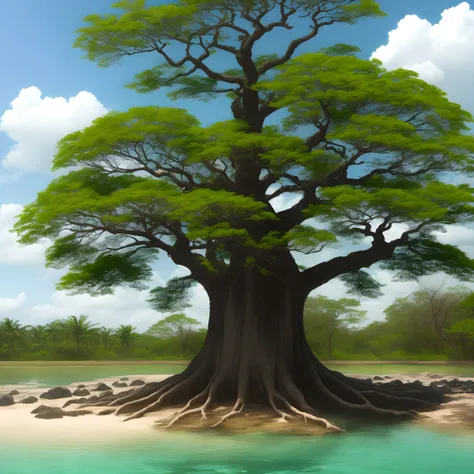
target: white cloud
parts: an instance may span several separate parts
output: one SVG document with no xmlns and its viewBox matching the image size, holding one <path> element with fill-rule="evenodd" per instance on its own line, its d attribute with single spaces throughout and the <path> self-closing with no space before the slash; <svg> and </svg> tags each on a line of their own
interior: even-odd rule
<svg viewBox="0 0 474 474">
<path fill-rule="evenodd" d="M 36 171 L 45 172 L 50 171 L 58 140 L 70 133 L 88 126 L 95 119 L 105 114 L 107 110 L 91 92 L 81 91 L 75 96 L 68 99 L 61 97 L 42 97 L 42 91 L 38 88 L 33 86 L 21 90 L 18 95 L 11 103 L 11 108 L 3 113 L 0 119 L 0 131 L 4 132 L 16 143 L 1 162 L 5 168 L 19 168 L 26 171 Z"/>
<path fill-rule="evenodd" d="M 22 211 L 23 206 L 19 204 L 13 204 L 2 204 L 0 207 L 0 264 L 12 264 L 23 265 L 42 264 L 44 261 L 44 253 L 46 249 L 50 244 L 47 242 L 24 246 L 20 246 L 17 242 L 17 235 L 10 231 L 15 221 L 15 217 Z"/>
<path fill-rule="evenodd" d="M 0 297 L 0 315 L 7 317 L 10 312 L 16 311 L 22 307 L 26 299 L 25 293 L 22 291 L 19 295 L 14 298 L 8 297 Z"/>
<path fill-rule="evenodd" d="M 381 60 L 387 69 L 403 68 L 414 70 L 419 73 L 421 78 L 440 87 L 447 92 L 450 100 L 460 104 L 469 111 L 474 112 L 474 97 L 471 92 L 474 68 L 474 12 L 466 1 L 458 5 L 444 10 L 438 23 L 434 24 L 415 15 L 408 15 L 399 21 L 396 29 L 389 32 L 387 44 L 381 46 L 375 50 L 371 57 Z"/>
<path fill-rule="evenodd" d="M 459 225 L 446 226 L 446 233 L 436 233 L 437 238 L 441 243 L 446 244 L 453 245 L 459 248 L 463 251 L 467 253 L 470 258 L 474 258 L 474 229 L 471 227 L 467 227 Z"/>
</svg>

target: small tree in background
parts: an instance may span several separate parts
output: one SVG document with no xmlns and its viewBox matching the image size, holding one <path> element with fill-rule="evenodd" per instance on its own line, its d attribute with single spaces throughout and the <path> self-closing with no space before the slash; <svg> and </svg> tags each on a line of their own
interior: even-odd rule
<svg viewBox="0 0 474 474">
<path fill-rule="evenodd" d="M 175 313 L 157 322 L 148 329 L 145 334 L 160 338 L 169 338 L 174 337 L 178 339 L 180 345 L 181 353 L 185 356 L 188 352 L 189 346 L 188 342 L 193 326 L 198 326 L 200 323 L 196 320 L 187 316 L 183 313 Z"/>
<path fill-rule="evenodd" d="M 120 344 L 121 350 L 124 352 L 131 348 L 130 347 L 135 338 L 138 337 L 138 334 L 135 327 L 131 325 L 120 325 L 118 329 L 115 330 L 114 334 L 118 337 Z"/>
<path fill-rule="evenodd" d="M 61 329 L 63 330 L 64 334 L 70 337 L 74 340 L 76 347 L 77 353 L 81 352 L 80 351 L 81 345 L 84 345 L 87 339 L 93 335 L 93 329 L 98 325 L 89 321 L 88 320 L 88 316 L 84 315 L 80 315 L 79 318 L 73 315 L 71 315 L 65 320 L 61 322 Z"/>
<path fill-rule="evenodd" d="M 326 335 L 327 349 L 328 356 L 331 358 L 333 354 L 333 339 L 335 334 L 338 330 L 359 324 L 365 320 L 366 316 L 366 311 L 360 309 L 360 303 L 357 299 L 343 298 L 336 300 L 331 299 L 325 296 L 308 297 L 305 306 L 304 315 L 305 327 L 307 333 L 315 329 L 315 326 Z"/>
</svg>

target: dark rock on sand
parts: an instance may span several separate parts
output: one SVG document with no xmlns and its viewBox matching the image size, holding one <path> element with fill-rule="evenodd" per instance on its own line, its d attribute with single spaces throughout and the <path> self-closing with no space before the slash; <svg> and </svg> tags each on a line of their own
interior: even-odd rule
<svg viewBox="0 0 474 474">
<path fill-rule="evenodd" d="M 111 396 L 113 395 L 113 391 L 112 390 L 108 390 L 103 392 L 98 396 L 98 399 L 100 399 Z"/>
<path fill-rule="evenodd" d="M 116 381 L 112 383 L 112 386 L 119 388 L 126 387 L 128 386 L 128 384 L 124 382 L 122 382 Z"/>
<path fill-rule="evenodd" d="M 43 406 L 44 408 L 35 415 L 35 418 L 46 419 L 53 419 L 62 418 L 64 415 L 64 411 L 59 407 L 51 407 Z"/>
<path fill-rule="evenodd" d="M 383 377 L 379 376 L 375 376 L 374 378 L 373 376 L 373 380 L 377 380 L 378 381 L 383 380 Z"/>
<path fill-rule="evenodd" d="M 34 396 L 29 396 L 18 402 L 21 403 L 26 404 L 30 404 L 38 402 L 38 398 Z"/>
<path fill-rule="evenodd" d="M 393 378 L 389 376 L 384 376 L 384 379 L 390 380 Z"/>
<path fill-rule="evenodd" d="M 442 393 L 444 394 L 448 394 L 453 393 L 453 390 L 449 385 L 445 384 L 435 383 L 431 383 L 430 386 L 431 387 L 436 389 Z"/>
<path fill-rule="evenodd" d="M 121 376 L 120 381 L 127 381 L 130 379 L 127 377 L 122 377 Z"/>
<path fill-rule="evenodd" d="M 97 401 L 100 398 L 96 395 L 94 395 L 90 397 L 86 400 L 89 402 Z"/>
<path fill-rule="evenodd" d="M 41 412 L 46 410 L 46 411 L 56 407 L 52 407 L 44 405 L 40 405 L 31 411 L 31 414 L 36 414 L 41 413 Z"/>
<path fill-rule="evenodd" d="M 50 389 L 46 392 L 40 395 L 40 398 L 50 400 L 64 398 L 71 397 L 72 395 L 71 391 L 69 389 L 62 387 L 55 387 L 51 389 Z"/>
<path fill-rule="evenodd" d="M 36 414 L 35 418 L 48 419 L 54 419 L 61 418 L 65 416 L 69 416 L 74 417 L 93 413 L 92 411 L 86 410 L 81 410 L 65 411 L 59 407 L 53 407 L 42 405 L 36 409 L 31 412 Z"/>
<path fill-rule="evenodd" d="M 96 386 L 97 387 L 91 390 L 96 391 L 103 391 L 112 390 L 111 387 L 110 387 L 104 383 L 100 383 Z"/>
<path fill-rule="evenodd" d="M 85 387 L 85 385 L 83 384 L 79 384 L 77 387 L 77 389 L 84 389 Z"/>
<path fill-rule="evenodd" d="M 137 379 L 133 381 L 130 384 L 130 386 L 138 386 L 145 385 L 145 382 L 143 380 Z"/>
<path fill-rule="evenodd" d="M 77 388 L 73 393 L 74 396 L 86 396 L 90 395 L 90 391 L 84 388 Z"/>
<path fill-rule="evenodd" d="M 19 393 L 19 391 L 17 390 L 13 390 L 9 392 L 9 395 L 14 396 L 14 395 L 18 395 Z"/>
<path fill-rule="evenodd" d="M 9 394 L 5 395 L 0 395 L 0 406 L 7 406 L 12 405 L 15 403 L 13 398 L 14 397 Z"/>
<path fill-rule="evenodd" d="M 116 408 L 108 408 L 103 410 L 99 412 L 98 411 L 98 415 L 106 415 L 113 414 L 116 410 Z"/>
<path fill-rule="evenodd" d="M 431 374 L 428 376 L 432 379 L 437 379 L 441 378 L 441 375 L 435 374 Z"/>
</svg>

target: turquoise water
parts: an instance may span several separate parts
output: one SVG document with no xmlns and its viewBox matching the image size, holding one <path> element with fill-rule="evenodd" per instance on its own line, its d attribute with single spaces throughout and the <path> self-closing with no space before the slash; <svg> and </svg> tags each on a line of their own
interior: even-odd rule
<svg viewBox="0 0 474 474">
<path fill-rule="evenodd" d="M 431 432 L 411 427 L 400 427 L 392 429 L 380 429 L 343 435 L 321 437 L 268 435 L 236 435 L 232 436 L 199 434 L 189 435 L 170 434 L 165 441 L 162 437 L 156 442 L 122 444 L 105 448 L 79 446 L 67 448 L 21 447 L 4 449 L 0 444 L 0 474 L 212 474 L 235 474 L 239 473 L 258 474 L 285 474 L 296 473 L 319 474 L 450 474 L 472 474 L 474 470 L 474 437 Z"/>
<path fill-rule="evenodd" d="M 26 384 L 53 386 L 58 385 L 66 385 L 76 382 L 86 382 L 100 378 L 129 375 L 173 374 L 182 371 L 186 365 L 174 365 L 157 364 L 153 365 L 128 365 L 106 366 L 32 366 L 28 367 L 0 366 L 0 385 L 13 384 Z M 332 368 L 347 374 L 385 375 L 390 374 L 416 374 L 429 372 L 433 374 L 470 377 L 474 377 L 474 365 L 395 365 L 386 364 L 380 365 L 327 365 Z"/>
</svg>

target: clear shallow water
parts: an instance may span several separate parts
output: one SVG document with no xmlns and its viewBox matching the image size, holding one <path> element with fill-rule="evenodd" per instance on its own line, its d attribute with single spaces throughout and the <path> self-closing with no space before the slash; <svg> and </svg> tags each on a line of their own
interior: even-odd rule
<svg viewBox="0 0 474 474">
<path fill-rule="evenodd" d="M 320 437 L 267 435 L 240 435 L 234 436 L 199 434 L 180 435 L 172 433 L 165 439 L 161 436 L 144 444 L 131 443 L 105 447 L 30 447 L 0 447 L 0 474 L 198 474 L 235 474 L 239 473 L 258 474 L 285 474 L 296 473 L 319 474 L 444 474 L 448 473 L 469 474 L 474 473 L 474 436 L 429 432 L 416 427 L 379 428 L 350 434 Z"/>
<path fill-rule="evenodd" d="M 168 365 L 164 364 L 146 365 L 129 365 L 105 366 L 32 366 L 28 367 L 0 366 L 0 385 L 13 384 L 24 384 L 54 386 L 59 385 L 66 385 L 77 382 L 86 382 L 100 378 L 129 375 L 173 374 L 182 371 L 186 365 Z M 331 368 L 349 374 L 385 375 L 390 374 L 419 374 L 425 372 L 434 374 L 469 377 L 474 377 L 474 365 L 392 365 L 388 364 L 374 365 L 327 365 Z"/>
</svg>

